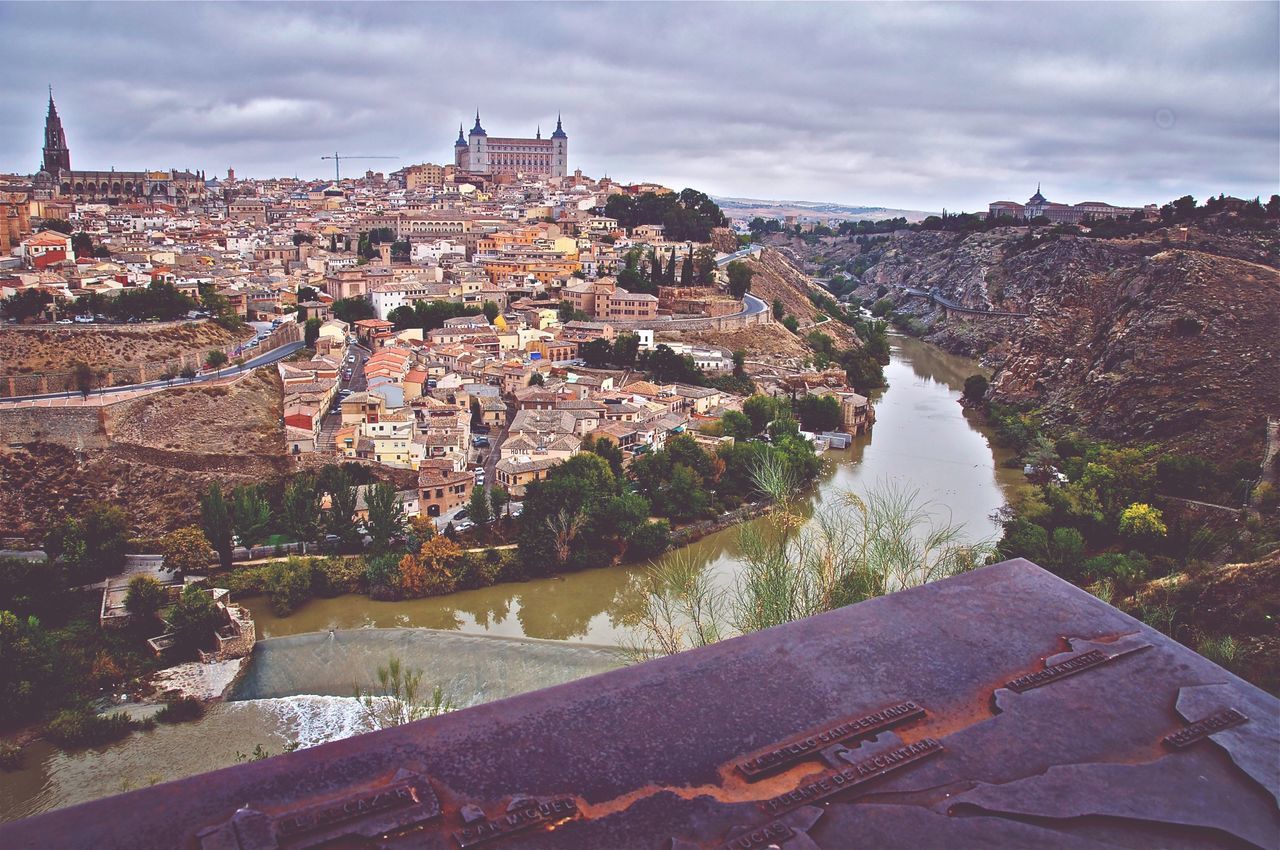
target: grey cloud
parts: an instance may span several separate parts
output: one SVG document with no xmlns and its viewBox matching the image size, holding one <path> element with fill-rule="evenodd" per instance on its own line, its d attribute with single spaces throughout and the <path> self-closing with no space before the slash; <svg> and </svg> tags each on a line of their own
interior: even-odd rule
<svg viewBox="0 0 1280 850">
<path fill-rule="evenodd" d="M 1149 203 L 1180 193 L 1268 194 L 1280 188 L 1280 7 L 1275 4 L 514 4 L 95 4 L 82 6 L 0 3 L 0 29 L 8 38 L 7 84 L 0 92 L 0 170 L 28 172 L 38 163 L 45 82 L 52 81 L 78 167 L 189 167 L 254 175 L 326 175 L 321 153 L 399 154 L 403 163 L 448 160 L 457 126 L 478 106 L 490 133 L 524 134 L 564 113 L 574 162 L 589 174 L 690 185 L 725 195 L 798 198 L 930 209 L 975 209 L 998 197 L 1024 197 L 1039 179 L 1052 199 Z M 1173 127 L 1159 127 L 1159 110 L 1174 117 Z"/>
</svg>

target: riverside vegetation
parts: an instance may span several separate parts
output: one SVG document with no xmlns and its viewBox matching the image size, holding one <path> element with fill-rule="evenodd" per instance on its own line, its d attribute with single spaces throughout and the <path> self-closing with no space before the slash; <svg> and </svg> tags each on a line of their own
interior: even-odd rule
<svg viewBox="0 0 1280 850">
<path fill-rule="evenodd" d="M 1099 596 L 1272 693 L 1280 689 L 1280 667 L 1275 654 L 1274 619 L 1280 600 L 1276 586 L 1263 580 L 1248 599 L 1207 613 L 1196 608 L 1224 562 L 1273 558 L 1280 549 L 1280 524 L 1276 494 L 1269 483 L 1259 482 L 1259 464 L 1240 461 L 1221 466 L 1199 455 L 1170 453 L 1156 444 L 1120 445 L 1091 439 L 1075 432 L 1051 433 L 1036 410 L 985 402 L 986 379 L 975 375 L 966 382 L 966 401 L 984 412 L 995 427 L 997 439 L 1018 452 L 1017 462 L 1025 464 L 1034 487 L 1007 507 L 1002 515 L 1003 535 L 995 551 L 1000 558 L 1025 557 Z"/>
</svg>

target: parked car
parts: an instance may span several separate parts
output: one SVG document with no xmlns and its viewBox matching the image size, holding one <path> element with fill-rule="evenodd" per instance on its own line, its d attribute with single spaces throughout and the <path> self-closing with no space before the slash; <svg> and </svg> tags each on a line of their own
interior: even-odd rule
<svg viewBox="0 0 1280 850">
<path fill-rule="evenodd" d="M 73 320 L 64 318 L 56 320 L 56 324 L 63 325 L 68 325 L 73 324 Z"/>
<path fill-rule="evenodd" d="M 339 398 L 344 398 L 348 397 L 353 394 L 351 390 L 347 389 L 342 389 L 338 394 Z"/>
<path fill-rule="evenodd" d="M 472 437 L 472 446 L 477 448 L 486 447 L 490 445 L 488 438 L 482 436 Z"/>
<path fill-rule="evenodd" d="M 75 323 L 94 323 L 94 318 L 90 315 L 79 315 L 74 318 Z"/>
<path fill-rule="evenodd" d="M 455 530 L 459 532 L 465 532 L 475 527 L 475 523 L 469 519 L 464 519 L 454 523 Z"/>
</svg>

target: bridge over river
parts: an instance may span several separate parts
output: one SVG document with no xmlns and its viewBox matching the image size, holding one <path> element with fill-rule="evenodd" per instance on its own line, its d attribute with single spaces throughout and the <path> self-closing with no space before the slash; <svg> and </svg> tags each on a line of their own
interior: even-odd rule
<svg viewBox="0 0 1280 850">
<path fill-rule="evenodd" d="M 904 292 L 909 296 L 925 298 L 949 311 L 967 315 L 974 315 L 995 318 L 1028 318 L 1031 313 L 1007 311 L 986 310 L 964 306 L 933 292 L 909 287 L 905 287 Z"/>
</svg>

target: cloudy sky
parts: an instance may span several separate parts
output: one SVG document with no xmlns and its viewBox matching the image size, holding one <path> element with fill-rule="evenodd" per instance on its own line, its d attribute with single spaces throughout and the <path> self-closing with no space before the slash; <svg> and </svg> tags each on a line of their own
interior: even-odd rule
<svg viewBox="0 0 1280 850">
<path fill-rule="evenodd" d="M 530 135 L 563 112 L 572 163 L 591 175 L 695 186 L 713 194 L 925 209 L 977 210 L 993 199 L 1026 199 L 1040 180 L 1050 200 L 1140 203 L 1221 192 L 1249 197 L 1280 191 L 1280 3 L 1234 4 L 642 4 L 124 4 L 58 5 L 0 2 L 0 32 L 5 33 L 5 82 L 0 87 L 0 171 L 30 173 L 39 163 L 46 85 L 51 82 L 69 140 L 73 168 L 203 168 L 212 175 L 234 165 L 239 176 L 325 175 L 325 152 L 396 155 L 402 159 L 351 165 L 391 170 L 404 163 L 450 161 L 459 121 L 470 123 L 477 105 L 490 135 Z"/>
</svg>

